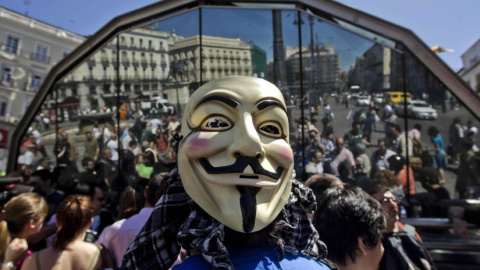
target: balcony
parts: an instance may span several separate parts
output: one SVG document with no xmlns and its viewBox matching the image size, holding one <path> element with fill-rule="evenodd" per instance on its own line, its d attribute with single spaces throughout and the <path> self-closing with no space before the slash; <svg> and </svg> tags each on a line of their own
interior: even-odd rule
<svg viewBox="0 0 480 270">
<path fill-rule="evenodd" d="M 148 63 L 147 59 L 143 58 L 141 60 L 141 64 L 144 69 L 146 69 L 148 67 Z"/>
<path fill-rule="evenodd" d="M 37 62 L 48 64 L 50 64 L 50 57 L 46 55 L 35 53 L 31 53 L 30 55 L 30 59 Z"/>
<path fill-rule="evenodd" d="M 132 65 L 134 68 L 138 68 L 139 66 L 139 61 L 137 59 L 133 59 L 132 61 Z"/>
</svg>

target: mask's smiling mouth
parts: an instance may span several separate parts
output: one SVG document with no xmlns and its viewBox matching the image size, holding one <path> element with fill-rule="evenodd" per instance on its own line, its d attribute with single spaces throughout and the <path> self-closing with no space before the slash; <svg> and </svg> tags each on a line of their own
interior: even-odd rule
<svg viewBox="0 0 480 270">
<path fill-rule="evenodd" d="M 258 179 L 258 175 L 263 175 L 274 180 L 279 180 L 282 175 L 284 171 L 284 168 L 279 166 L 275 172 L 271 172 L 264 169 L 259 162 L 258 158 L 252 157 L 240 157 L 231 165 L 215 167 L 211 165 L 207 158 L 201 158 L 197 161 L 208 174 L 225 174 L 240 173 L 244 173 L 249 165 L 248 172 L 254 172 L 251 174 L 244 174 L 240 175 L 240 178 L 249 178 Z"/>
</svg>

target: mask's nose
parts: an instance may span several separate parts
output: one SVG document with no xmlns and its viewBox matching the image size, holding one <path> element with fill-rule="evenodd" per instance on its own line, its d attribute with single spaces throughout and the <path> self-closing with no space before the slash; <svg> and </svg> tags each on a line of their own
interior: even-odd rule
<svg viewBox="0 0 480 270">
<path fill-rule="evenodd" d="M 263 159 L 265 155 L 265 151 L 263 147 L 257 130 L 255 126 L 251 114 L 246 113 L 238 123 L 235 123 L 234 130 L 235 128 L 235 133 L 232 144 L 228 147 L 229 156 L 233 158 L 237 158 L 242 156 L 251 157 L 256 157 L 259 159 Z"/>
</svg>

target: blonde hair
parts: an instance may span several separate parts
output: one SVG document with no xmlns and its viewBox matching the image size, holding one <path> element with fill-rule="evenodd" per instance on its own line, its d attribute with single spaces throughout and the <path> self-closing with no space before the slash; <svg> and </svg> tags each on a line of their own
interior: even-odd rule
<svg viewBox="0 0 480 270">
<path fill-rule="evenodd" d="M 396 187 L 402 185 L 400 181 L 390 170 L 382 170 L 375 175 L 374 181 L 376 184 L 380 184 L 381 186 L 389 188 L 392 187 Z"/>
<path fill-rule="evenodd" d="M 11 242 L 11 234 L 15 235 L 20 233 L 30 221 L 36 222 L 46 217 L 48 206 L 44 198 L 36 193 L 31 192 L 18 195 L 11 199 L 4 207 L 4 220 L 0 224 L 0 259 L 3 261 L 8 244 Z"/>
</svg>

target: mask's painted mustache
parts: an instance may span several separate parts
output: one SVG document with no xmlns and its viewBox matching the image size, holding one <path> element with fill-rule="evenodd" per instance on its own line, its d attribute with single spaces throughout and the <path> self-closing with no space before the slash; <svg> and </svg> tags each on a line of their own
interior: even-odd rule
<svg viewBox="0 0 480 270">
<path fill-rule="evenodd" d="M 278 167 L 275 173 L 265 170 L 261 165 L 258 158 L 252 157 L 239 157 L 236 162 L 231 165 L 217 167 L 213 167 L 210 163 L 207 158 L 200 158 L 198 161 L 205 171 L 210 174 L 216 174 L 239 173 L 243 173 L 248 165 L 250 165 L 254 173 L 257 174 L 264 175 L 270 178 L 277 180 L 280 178 L 284 170 L 284 167 Z"/>
</svg>

